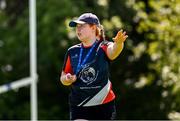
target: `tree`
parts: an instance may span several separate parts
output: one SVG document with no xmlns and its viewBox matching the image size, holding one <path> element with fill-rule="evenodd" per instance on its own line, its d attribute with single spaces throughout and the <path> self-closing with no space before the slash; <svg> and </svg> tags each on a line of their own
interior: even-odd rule
<svg viewBox="0 0 180 121">
<path fill-rule="evenodd" d="M 140 8 L 136 7 L 137 11 L 137 16 L 136 16 L 139 22 L 139 24 L 137 28 L 138 33 L 140 33 L 144 35 L 146 41 L 142 42 L 146 48 L 145 54 L 146 53 L 149 55 L 150 59 L 148 66 L 148 68 L 152 70 L 148 72 L 147 77 L 144 78 L 146 82 L 153 82 L 157 84 L 155 85 L 162 87 L 161 96 L 159 107 L 163 112 L 166 112 L 166 116 L 169 118 L 173 119 L 174 113 L 177 117 L 177 113 L 175 113 L 180 111 L 179 109 L 180 99 L 178 94 L 180 90 L 180 69 L 179 71 L 180 63 L 180 39 L 179 41 L 180 35 L 179 25 L 180 23 L 180 14 L 179 10 L 180 2 L 176 0 L 172 0 L 170 1 L 166 0 L 162 1 L 154 0 L 149 0 L 146 4 L 141 1 L 136 4 L 140 6 Z M 147 10 L 148 8 L 148 12 L 143 10 Z"/>
</svg>

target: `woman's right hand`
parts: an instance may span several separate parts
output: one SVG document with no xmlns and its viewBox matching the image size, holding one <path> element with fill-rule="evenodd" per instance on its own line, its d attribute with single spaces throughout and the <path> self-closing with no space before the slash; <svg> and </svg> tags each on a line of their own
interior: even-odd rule
<svg viewBox="0 0 180 121">
<path fill-rule="evenodd" d="M 76 81 L 77 78 L 76 75 L 73 75 L 69 73 L 65 74 L 67 73 L 62 72 L 60 79 L 60 80 L 62 84 L 67 86 L 72 84 L 72 83 Z"/>
<path fill-rule="evenodd" d="M 76 79 L 76 75 L 72 75 L 69 73 L 67 73 L 66 76 L 66 80 L 68 80 L 68 81 L 73 83 L 74 82 L 75 82 L 77 78 Z"/>
</svg>

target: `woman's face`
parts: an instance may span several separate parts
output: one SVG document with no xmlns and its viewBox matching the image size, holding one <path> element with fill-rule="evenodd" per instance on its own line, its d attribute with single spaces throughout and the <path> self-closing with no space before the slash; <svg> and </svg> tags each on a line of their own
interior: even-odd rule
<svg viewBox="0 0 180 121">
<path fill-rule="evenodd" d="M 88 41 L 86 40 L 92 39 L 90 38 L 94 35 L 94 31 L 93 27 L 88 24 L 84 23 L 86 24 L 77 24 L 76 29 L 76 34 L 79 40 L 84 41 Z"/>
</svg>

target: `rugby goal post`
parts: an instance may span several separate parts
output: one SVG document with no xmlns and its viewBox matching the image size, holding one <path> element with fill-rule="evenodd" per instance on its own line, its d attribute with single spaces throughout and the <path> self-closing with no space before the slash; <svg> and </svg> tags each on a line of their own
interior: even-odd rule
<svg viewBox="0 0 180 121">
<path fill-rule="evenodd" d="M 36 50 L 37 49 L 36 42 L 36 0 L 29 0 L 29 32 L 30 36 L 29 41 L 30 51 L 30 77 L 25 78 L 6 84 L 0 86 L 0 94 L 7 92 L 7 91 L 16 89 L 30 85 L 30 99 L 31 105 L 31 120 L 34 121 L 38 120 L 37 109 L 37 82 L 38 78 L 37 71 L 37 67 Z"/>
</svg>

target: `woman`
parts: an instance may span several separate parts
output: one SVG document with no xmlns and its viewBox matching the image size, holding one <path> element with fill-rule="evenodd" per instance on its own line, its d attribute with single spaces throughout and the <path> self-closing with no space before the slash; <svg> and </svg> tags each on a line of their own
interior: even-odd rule
<svg viewBox="0 0 180 121">
<path fill-rule="evenodd" d="M 104 40 L 104 31 L 101 25 L 97 16 L 91 13 L 84 13 L 76 20 L 72 20 L 69 24 L 70 27 L 76 27 L 76 34 L 81 43 L 73 46 L 68 49 L 65 59 L 63 69 L 61 75 L 60 80 L 62 84 L 67 86 L 71 85 L 71 93 L 69 98 L 70 102 L 70 119 L 73 120 L 81 119 L 88 120 L 97 120 L 99 119 L 104 120 L 108 120 L 115 119 L 116 111 L 114 102 L 115 96 L 112 90 L 112 86 L 109 77 L 109 62 L 113 60 L 118 57 L 122 50 L 124 42 L 128 36 L 122 30 L 118 32 L 115 38 L 113 38 L 113 42 L 109 42 Z"/>
</svg>

